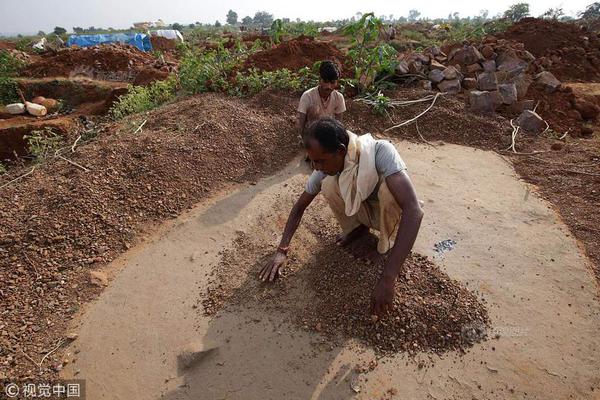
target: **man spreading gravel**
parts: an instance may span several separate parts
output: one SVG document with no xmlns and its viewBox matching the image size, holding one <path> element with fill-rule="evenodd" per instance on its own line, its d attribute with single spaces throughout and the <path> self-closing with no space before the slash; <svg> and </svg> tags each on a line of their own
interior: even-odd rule
<svg viewBox="0 0 600 400">
<path fill-rule="evenodd" d="M 264 281 L 273 281 L 279 274 L 279 270 L 286 260 L 290 242 L 306 209 L 320 191 L 322 191 L 343 231 L 336 242 L 343 246 L 369 233 L 370 227 L 380 232 L 377 249 L 382 255 L 392 248 L 381 275 L 374 289 L 371 301 L 372 313 L 381 316 L 392 308 L 395 292 L 395 280 L 412 248 L 420 227 L 423 214 L 415 190 L 407 173 L 405 164 L 392 144 L 383 140 L 375 140 L 369 135 L 358 136 L 346 130 L 340 122 L 332 118 L 323 118 L 310 125 L 304 138 L 305 148 L 316 169 L 310 177 L 305 190 L 292 208 L 279 246 L 273 260 L 261 270 L 260 279 Z M 389 242 L 397 230 L 397 239 L 392 247 Z"/>
</svg>

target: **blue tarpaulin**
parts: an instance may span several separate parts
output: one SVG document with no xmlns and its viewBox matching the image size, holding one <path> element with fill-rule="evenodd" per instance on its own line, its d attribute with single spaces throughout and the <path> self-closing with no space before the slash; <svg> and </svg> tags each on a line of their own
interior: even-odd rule
<svg viewBox="0 0 600 400">
<path fill-rule="evenodd" d="M 134 46 L 143 51 L 151 51 L 152 47 L 149 36 L 141 33 L 117 33 L 115 34 L 105 34 L 83 35 L 72 35 L 68 38 L 67 45 L 68 47 L 75 45 L 82 47 L 87 47 L 101 44 L 114 43 L 125 43 Z"/>
</svg>

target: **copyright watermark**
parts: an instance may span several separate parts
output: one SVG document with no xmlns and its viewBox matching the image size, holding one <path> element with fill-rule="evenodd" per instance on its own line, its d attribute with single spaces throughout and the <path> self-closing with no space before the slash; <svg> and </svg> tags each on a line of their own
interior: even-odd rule
<svg viewBox="0 0 600 400">
<path fill-rule="evenodd" d="M 0 399 L 31 399 L 35 398 L 56 399 L 76 399 L 81 400 L 85 399 L 85 380 L 59 380 L 55 381 L 41 381 L 37 382 L 29 381 L 8 381 L 0 382 Z"/>
</svg>

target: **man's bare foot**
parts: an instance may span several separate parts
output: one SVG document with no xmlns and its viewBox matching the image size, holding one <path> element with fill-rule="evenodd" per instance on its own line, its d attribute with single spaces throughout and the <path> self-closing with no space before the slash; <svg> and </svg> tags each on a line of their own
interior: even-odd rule
<svg viewBox="0 0 600 400">
<path fill-rule="evenodd" d="M 336 244 L 340 246 L 345 246 L 358 239 L 370 233 L 370 229 L 366 226 L 361 224 L 356 228 L 352 231 L 347 234 L 343 235 L 339 235 L 336 240 Z"/>
</svg>

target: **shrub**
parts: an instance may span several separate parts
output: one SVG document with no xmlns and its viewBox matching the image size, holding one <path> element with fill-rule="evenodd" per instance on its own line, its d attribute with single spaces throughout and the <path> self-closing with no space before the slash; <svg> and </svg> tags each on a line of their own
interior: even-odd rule
<svg viewBox="0 0 600 400">
<path fill-rule="evenodd" d="M 109 115 L 114 119 L 119 119 L 128 115 L 150 110 L 174 98 L 177 90 L 177 80 L 176 76 L 172 75 L 164 81 L 157 81 L 147 86 L 136 86 L 130 85 L 128 89 L 128 93 L 119 97 L 118 101 L 110 108 Z"/>
<path fill-rule="evenodd" d="M 34 157 L 36 161 L 40 162 L 52 155 L 59 148 L 62 143 L 62 137 L 51 129 L 47 127 L 41 130 L 37 130 L 31 131 L 28 135 L 24 135 L 23 139 L 27 142 L 29 154 Z"/>
</svg>

